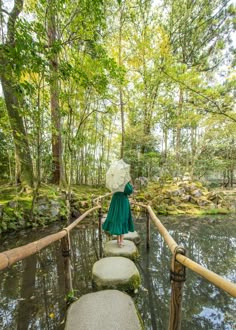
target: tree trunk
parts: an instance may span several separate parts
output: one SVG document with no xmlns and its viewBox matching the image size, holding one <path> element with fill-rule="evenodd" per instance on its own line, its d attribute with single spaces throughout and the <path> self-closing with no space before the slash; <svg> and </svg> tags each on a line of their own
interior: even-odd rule
<svg viewBox="0 0 236 330">
<path fill-rule="evenodd" d="M 33 168 L 30 150 L 26 133 L 25 128 L 23 123 L 23 119 L 20 114 L 19 111 L 22 107 L 23 102 L 19 100 L 19 96 L 16 89 L 18 84 L 14 84 L 14 78 L 12 75 L 10 70 L 1 74 L 1 80 L 5 101 L 10 123 L 13 135 L 15 150 L 17 172 L 17 176 L 16 181 L 20 183 L 24 186 L 33 186 Z M 5 68 L 9 67 L 7 65 Z"/>
<path fill-rule="evenodd" d="M 179 97 L 179 101 L 177 109 L 177 113 L 176 114 L 178 118 L 177 122 L 176 133 L 176 149 L 175 147 L 176 155 L 176 160 L 178 165 L 180 165 L 180 159 L 181 141 L 181 125 L 179 124 L 180 120 L 180 117 L 182 113 L 183 103 L 183 91 L 181 87 L 180 86 Z"/>
<path fill-rule="evenodd" d="M 15 0 L 13 8 L 9 16 L 7 26 L 7 35 L 5 44 L 1 45 L 0 54 L 0 77 L 4 95 L 7 110 L 12 131 L 15 148 L 15 152 L 17 173 L 16 181 L 20 183 L 24 186 L 33 186 L 33 167 L 30 150 L 21 112 L 24 104 L 22 96 L 19 92 L 20 88 L 17 80 L 15 76 L 15 71 L 11 65 L 12 61 L 9 61 L 10 54 L 14 53 L 15 43 L 15 24 L 17 19 L 23 8 L 23 0 Z"/>
<path fill-rule="evenodd" d="M 51 1 L 48 10 L 48 38 L 49 48 L 51 49 L 49 61 L 51 73 L 50 78 L 50 95 L 51 111 L 52 133 L 52 182 L 59 185 L 60 184 L 64 186 L 65 181 L 62 158 L 62 146 L 61 127 L 61 123 L 59 103 L 58 63 L 58 56 L 57 51 L 52 47 L 55 47 L 56 39 L 56 23 L 55 16 L 56 10 L 55 1 Z"/>
<path fill-rule="evenodd" d="M 120 86 L 119 89 L 120 108 L 121 120 L 121 126 L 122 130 L 121 135 L 121 142 L 120 157 L 121 159 L 124 157 L 124 153 L 125 135 L 125 131 L 124 114 L 124 110 L 123 93 L 122 86 Z M 122 3 L 120 6 L 120 14 L 119 33 L 119 65 L 121 68 L 122 64 L 122 29 L 123 25 L 122 21 L 123 17 L 123 12 Z"/>
</svg>

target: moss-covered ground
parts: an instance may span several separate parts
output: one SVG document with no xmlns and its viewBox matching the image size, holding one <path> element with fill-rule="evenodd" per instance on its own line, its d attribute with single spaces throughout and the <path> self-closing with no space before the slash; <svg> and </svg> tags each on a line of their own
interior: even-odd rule
<svg viewBox="0 0 236 330">
<path fill-rule="evenodd" d="M 14 231 L 30 227 L 44 226 L 54 221 L 70 217 L 70 211 L 66 202 L 66 192 L 58 188 L 58 186 L 50 184 L 41 184 L 36 195 L 34 191 L 23 191 L 20 186 L 15 186 L 7 184 L 2 184 L 0 187 L 0 232 Z M 107 189 L 87 186 L 73 186 L 72 189 L 71 200 L 71 204 L 77 211 L 77 215 L 81 214 L 92 206 L 92 199 L 100 195 L 107 193 Z"/>
<path fill-rule="evenodd" d="M 66 201 L 66 192 L 51 184 L 41 184 L 36 196 L 34 191 L 23 191 L 20 186 L 15 186 L 3 183 L 0 187 L 0 232 L 14 231 L 29 227 L 45 226 L 54 221 L 61 219 L 67 219 L 71 216 L 76 217 L 92 207 L 92 199 L 105 194 L 109 191 L 104 187 L 94 187 L 82 185 L 73 185 L 69 210 Z M 224 191 L 216 190 L 210 191 L 199 182 L 195 181 L 170 181 L 164 183 L 152 182 L 146 187 L 134 194 L 133 197 L 136 201 L 151 205 L 156 214 L 169 215 L 179 215 L 183 214 L 196 215 L 213 214 L 226 214 L 233 211 L 229 203 L 236 199 L 236 191 Z M 102 201 L 103 212 L 106 213 L 110 200 L 109 196 Z"/>
</svg>

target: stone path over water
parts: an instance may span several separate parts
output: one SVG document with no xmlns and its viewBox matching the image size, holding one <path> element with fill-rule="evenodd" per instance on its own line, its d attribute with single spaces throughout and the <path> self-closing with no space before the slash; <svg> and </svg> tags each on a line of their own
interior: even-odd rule
<svg viewBox="0 0 236 330">
<path fill-rule="evenodd" d="M 105 257 L 97 261 L 94 265 L 92 271 L 92 276 L 93 284 L 96 289 L 102 291 L 87 294 L 83 296 L 77 301 L 72 304 L 68 310 L 65 330 L 71 330 L 79 329 L 84 330 L 108 330 L 112 329 L 121 330 L 136 330 L 143 329 L 143 323 L 132 299 L 128 294 L 123 292 L 132 292 L 138 290 L 141 280 L 139 272 L 134 262 L 139 255 L 137 248 L 133 241 L 139 244 L 140 240 L 139 236 L 136 232 L 127 234 L 126 233 L 123 247 L 118 246 L 116 240 L 112 240 L 105 243 L 104 250 Z"/>
</svg>

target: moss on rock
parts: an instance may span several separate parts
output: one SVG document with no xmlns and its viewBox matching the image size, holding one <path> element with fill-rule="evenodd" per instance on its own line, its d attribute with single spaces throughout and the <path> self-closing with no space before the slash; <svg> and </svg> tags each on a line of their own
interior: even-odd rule
<svg viewBox="0 0 236 330">
<path fill-rule="evenodd" d="M 209 191 L 200 181 L 182 180 L 184 181 L 169 180 L 164 183 L 162 182 L 153 182 L 149 183 L 145 192 L 142 191 L 140 197 L 138 193 L 136 196 L 136 200 L 142 202 L 148 201 L 148 202 L 157 214 L 167 215 L 188 214 L 192 214 L 196 215 L 203 214 L 225 214 L 230 212 L 230 206 L 224 197 L 224 194 L 220 192 Z"/>
</svg>

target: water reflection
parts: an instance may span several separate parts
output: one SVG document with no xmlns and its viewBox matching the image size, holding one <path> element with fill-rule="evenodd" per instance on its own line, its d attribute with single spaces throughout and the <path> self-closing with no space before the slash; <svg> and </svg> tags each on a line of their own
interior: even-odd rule
<svg viewBox="0 0 236 330">
<path fill-rule="evenodd" d="M 63 329 L 66 309 L 64 283 L 63 261 L 59 241 L 42 251 L 36 256 L 30 257 L 0 273 L 0 329 Z M 235 258 L 236 236 L 236 223 L 232 220 L 218 217 L 197 219 L 185 218 L 162 218 L 166 227 L 177 242 L 186 248 L 189 257 L 204 266 L 231 280 L 236 282 Z M 140 246 L 141 257 L 137 263 L 142 277 L 142 286 L 134 298 L 145 324 L 145 329 L 168 329 L 170 290 L 169 275 L 170 253 L 168 248 L 152 225 L 151 230 L 151 247 L 148 253 L 145 244 L 145 237 L 146 229 L 144 219 L 136 219 L 136 228 L 142 239 Z M 236 310 L 236 302 L 232 297 L 192 272 L 188 271 L 184 291 L 182 330 L 217 329 L 225 330 L 234 329 Z M 74 230 L 71 238 L 72 252 L 72 278 L 76 297 L 93 291 L 91 280 L 91 272 L 93 264 L 99 257 L 98 230 L 92 225 L 82 225 Z M 1 240 L 1 251 L 17 246 L 22 245 L 45 236 L 45 230 L 34 232 L 27 231 Z M 59 230 L 64 226 L 56 224 L 47 229 L 46 235 Z"/>
<path fill-rule="evenodd" d="M 175 240 L 187 250 L 187 254 L 190 258 L 211 270 L 236 283 L 235 261 L 236 233 L 236 224 L 233 218 L 228 220 L 215 217 L 212 224 L 213 219 L 207 218 L 198 219 L 184 218 L 179 219 L 173 218 L 168 219 L 163 218 L 166 227 Z M 145 235 L 143 235 L 141 250 L 142 258 L 139 265 L 143 275 L 145 286 L 141 295 L 143 297 L 137 297 L 136 300 L 144 320 L 146 329 L 168 329 L 170 291 L 169 276 L 170 253 L 160 236 L 152 226 L 151 250 L 149 254 L 145 253 Z M 187 270 L 187 280 L 184 287 L 182 326 L 183 330 L 196 329 L 233 329 L 236 322 L 236 300 L 229 295 L 192 272 Z M 144 224 L 140 224 L 140 234 L 145 233 Z M 145 289 L 149 290 L 145 296 Z"/>
</svg>

